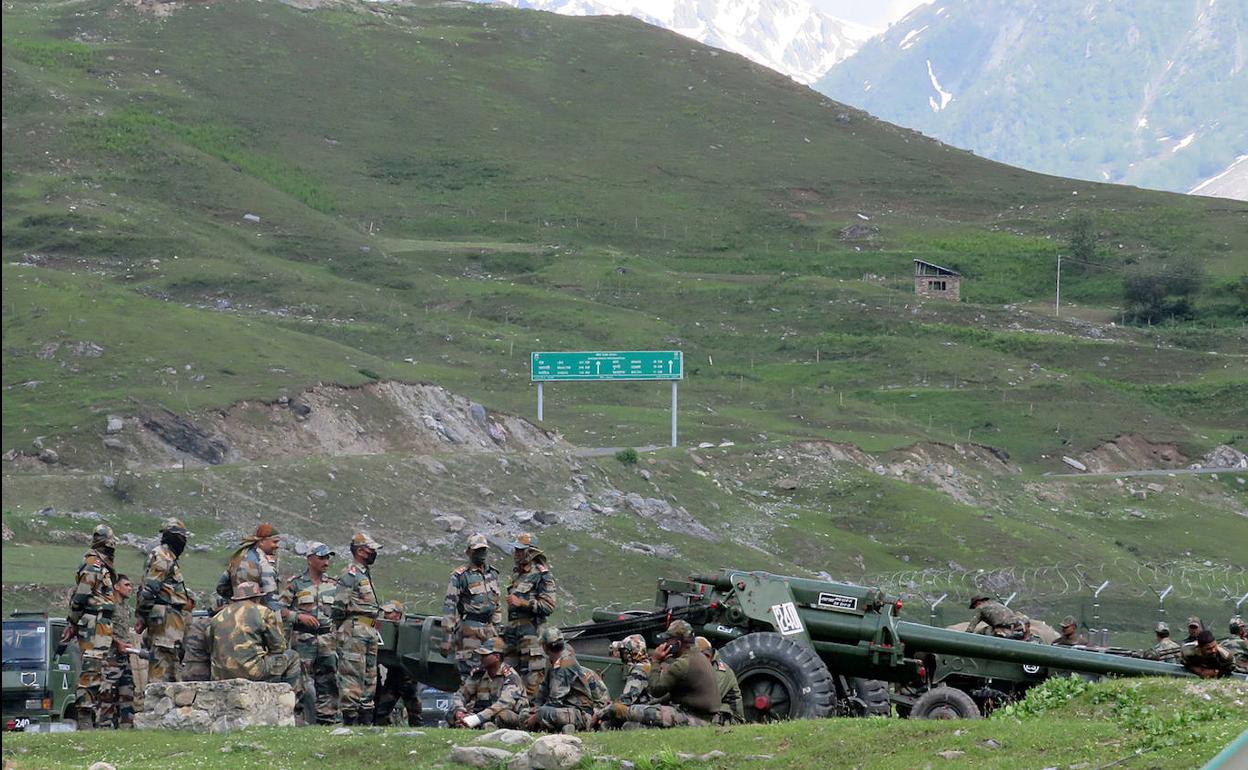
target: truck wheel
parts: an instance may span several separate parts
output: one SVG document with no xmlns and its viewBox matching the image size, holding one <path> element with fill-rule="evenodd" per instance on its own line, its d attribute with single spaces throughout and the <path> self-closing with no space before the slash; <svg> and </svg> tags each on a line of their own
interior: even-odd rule
<svg viewBox="0 0 1248 770">
<path fill-rule="evenodd" d="M 851 694 L 865 706 L 862 716 L 891 716 L 890 687 L 889 683 L 881 680 L 858 678 L 851 678 L 849 682 L 851 690 Z"/>
<path fill-rule="evenodd" d="M 761 722 L 788 719 L 828 717 L 832 714 L 836 697 L 835 683 L 825 664 L 813 649 L 775 633 L 753 633 L 735 639 L 719 650 L 720 659 L 734 670 L 740 685 L 746 721 Z"/>
<path fill-rule="evenodd" d="M 981 717 L 980 710 L 972 698 L 964 692 L 953 687 L 941 686 L 929 690 L 916 699 L 910 711 L 910 717 L 918 719 L 977 719 Z"/>
</svg>

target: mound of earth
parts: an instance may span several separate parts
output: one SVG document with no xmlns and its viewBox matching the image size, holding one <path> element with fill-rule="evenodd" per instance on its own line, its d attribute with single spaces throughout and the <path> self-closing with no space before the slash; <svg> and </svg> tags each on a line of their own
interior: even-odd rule
<svg viewBox="0 0 1248 770">
<path fill-rule="evenodd" d="M 1080 460 L 1087 468 L 1089 472 L 1111 472 L 1158 469 L 1183 468 L 1189 461 L 1174 443 L 1156 443 L 1136 434 L 1123 434 L 1110 441 L 1104 443 L 1080 456 Z"/>
</svg>

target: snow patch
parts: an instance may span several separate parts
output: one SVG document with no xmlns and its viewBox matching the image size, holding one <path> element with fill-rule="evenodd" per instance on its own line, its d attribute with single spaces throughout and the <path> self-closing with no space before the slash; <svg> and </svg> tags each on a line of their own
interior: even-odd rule
<svg viewBox="0 0 1248 770">
<path fill-rule="evenodd" d="M 1190 145 L 1197 138 L 1197 133 L 1193 132 L 1185 137 L 1177 143 L 1175 147 L 1172 148 L 1171 152 L 1173 153 L 1183 149 Z"/>
<path fill-rule="evenodd" d="M 928 29 L 928 25 L 924 25 L 923 27 L 909 31 L 900 42 L 898 47 L 902 50 L 907 50 L 914 44 L 915 38 L 927 29 Z"/>
<path fill-rule="evenodd" d="M 943 89 L 934 72 L 930 58 L 926 62 L 930 83 L 936 91 L 939 97 L 939 103 L 934 97 L 929 97 L 929 105 L 934 112 L 940 112 L 952 101 L 953 95 Z"/>
<path fill-rule="evenodd" d="M 1142 129 L 1148 127 L 1148 121 L 1147 117 L 1140 117 L 1137 123 L 1137 127 Z"/>
</svg>

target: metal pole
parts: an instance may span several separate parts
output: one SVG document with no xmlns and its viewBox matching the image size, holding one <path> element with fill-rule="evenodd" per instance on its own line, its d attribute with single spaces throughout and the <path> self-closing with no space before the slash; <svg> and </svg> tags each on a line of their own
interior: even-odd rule
<svg viewBox="0 0 1248 770">
<path fill-rule="evenodd" d="M 677 416 L 678 394 L 678 380 L 672 380 L 672 410 L 671 433 L 671 445 L 673 448 L 677 446 Z"/>
<path fill-rule="evenodd" d="M 538 412 L 538 421 L 542 422 L 544 419 L 543 384 L 540 380 L 537 384 Z"/>
<path fill-rule="evenodd" d="M 1057 256 L 1057 275 L 1056 288 L 1055 311 L 1055 316 L 1060 317 L 1060 281 L 1061 257 L 1059 253 Z"/>
</svg>

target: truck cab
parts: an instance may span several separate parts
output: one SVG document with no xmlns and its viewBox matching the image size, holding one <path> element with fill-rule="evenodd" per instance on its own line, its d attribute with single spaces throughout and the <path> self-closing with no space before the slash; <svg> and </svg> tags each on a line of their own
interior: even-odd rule
<svg viewBox="0 0 1248 770">
<path fill-rule="evenodd" d="M 72 641 L 57 655 L 57 646 L 66 625 L 65 619 L 37 612 L 14 612 L 12 616 L 3 620 L 3 694 L 2 717 L 5 731 L 49 732 L 73 731 L 76 727 L 74 713 L 79 666 L 79 651 L 76 641 Z"/>
</svg>

